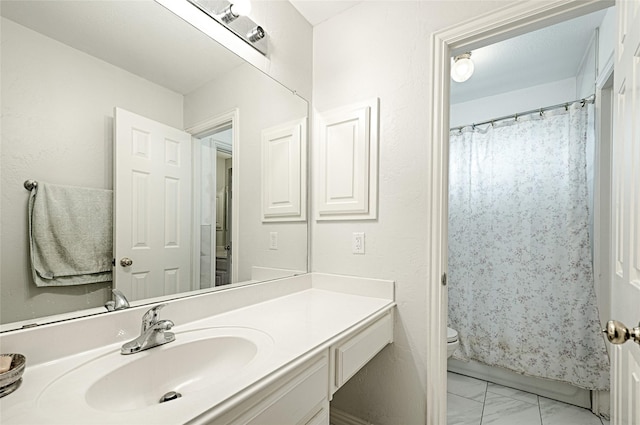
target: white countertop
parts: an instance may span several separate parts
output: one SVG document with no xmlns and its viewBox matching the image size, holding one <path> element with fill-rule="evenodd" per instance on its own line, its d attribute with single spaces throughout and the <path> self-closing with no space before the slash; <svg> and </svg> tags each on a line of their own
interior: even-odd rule
<svg viewBox="0 0 640 425">
<path fill-rule="evenodd" d="M 122 344 L 122 339 L 106 345 L 44 362 L 30 367 L 27 353 L 27 366 L 21 387 L 13 393 L 0 399 L 0 423 L 5 424 L 52 424 L 93 423 L 97 424 L 128 423 L 184 423 L 213 408 L 305 356 L 325 349 L 344 333 L 391 309 L 394 304 L 392 297 L 379 298 L 379 293 L 367 296 L 329 290 L 335 283 L 324 275 L 322 284 L 268 300 L 186 323 L 175 321 L 176 325 L 172 330 L 179 341 L 182 332 L 198 329 L 226 327 L 254 329 L 265 334 L 274 342 L 267 353 L 248 365 L 236 376 L 232 376 L 205 390 L 195 391 L 169 403 L 159 404 L 145 409 L 117 412 L 97 410 L 88 405 L 84 399 L 83 383 L 79 381 L 77 392 L 45 399 L 41 396 L 48 386 L 57 379 L 82 364 L 109 353 L 118 352 Z M 171 343 L 140 353 L 121 357 L 123 362 L 171 346 Z M 162 318 L 173 319 L 168 311 Z M 41 350 L 47 350 L 46 344 L 42 345 Z M 93 332 L 88 327 L 85 332 Z"/>
</svg>

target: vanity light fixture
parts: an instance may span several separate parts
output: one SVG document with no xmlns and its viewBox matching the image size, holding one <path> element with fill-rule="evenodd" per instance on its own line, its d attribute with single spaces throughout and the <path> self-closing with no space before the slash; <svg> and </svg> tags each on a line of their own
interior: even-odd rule
<svg viewBox="0 0 640 425">
<path fill-rule="evenodd" d="M 471 56 L 471 52 L 466 52 L 466 53 L 458 55 L 453 58 L 453 63 L 451 69 L 451 77 L 454 81 L 459 82 L 463 82 L 469 79 L 472 75 L 474 71 L 474 65 L 470 58 Z"/>
<path fill-rule="evenodd" d="M 234 0 L 224 9 L 220 16 L 220 20 L 226 24 L 230 23 L 236 19 L 241 16 L 247 16 L 251 12 L 252 6 L 250 0 Z"/>
<path fill-rule="evenodd" d="M 265 32 L 261 26 L 255 26 L 254 28 L 249 31 L 246 35 L 247 39 L 252 42 L 255 42 L 264 38 L 266 34 L 265 33 Z"/>
<path fill-rule="evenodd" d="M 267 35 L 264 29 L 253 21 L 247 16 L 252 10 L 251 0 L 187 0 L 218 23 L 222 25 L 262 54 L 266 56 L 268 52 L 268 42 Z"/>
</svg>

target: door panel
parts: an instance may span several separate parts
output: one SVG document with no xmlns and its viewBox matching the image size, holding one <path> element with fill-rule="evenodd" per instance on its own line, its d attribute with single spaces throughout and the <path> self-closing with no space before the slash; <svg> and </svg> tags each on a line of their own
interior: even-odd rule
<svg viewBox="0 0 640 425">
<path fill-rule="evenodd" d="M 190 213 L 191 199 L 191 135 L 116 107 L 115 115 L 114 171 L 115 181 L 114 230 L 115 278 L 114 286 L 122 291 L 130 301 L 145 298 L 172 294 L 191 290 L 191 271 L 190 263 L 191 245 Z M 131 265 L 127 266 L 120 264 L 123 258 L 132 259 Z"/>
<path fill-rule="evenodd" d="M 637 326 L 640 319 L 640 12 L 640 0 L 625 0 L 617 3 L 618 17 L 618 37 L 616 51 L 615 78 L 616 103 L 614 137 L 614 203 L 613 208 L 614 232 L 612 244 L 614 255 L 614 263 L 611 310 L 612 316 L 630 328 Z M 617 425 L 640 425 L 640 345 L 631 341 L 615 346 L 612 355 L 612 424 Z"/>
</svg>

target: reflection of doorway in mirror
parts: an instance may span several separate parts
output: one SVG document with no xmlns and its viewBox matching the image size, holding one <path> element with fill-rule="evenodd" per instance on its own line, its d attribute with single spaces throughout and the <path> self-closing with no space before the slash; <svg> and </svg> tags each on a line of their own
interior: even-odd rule
<svg viewBox="0 0 640 425">
<path fill-rule="evenodd" d="M 229 122 L 215 128 L 205 136 L 198 139 L 198 147 L 200 151 L 200 223 L 198 231 L 200 235 L 200 256 L 199 260 L 200 278 L 200 288 L 206 288 L 225 285 L 231 283 L 231 228 L 230 224 L 231 208 L 230 196 L 231 192 L 231 185 L 230 176 L 232 164 L 232 150 L 233 130 Z"/>
<path fill-rule="evenodd" d="M 231 229 L 232 209 L 232 158 L 225 158 L 224 201 L 225 205 L 223 209 L 224 221 L 224 228 L 223 232 L 224 236 L 224 243 L 218 245 L 222 248 L 220 251 L 225 260 L 219 260 L 224 263 L 225 269 L 224 274 L 220 274 L 220 285 L 228 284 L 232 282 L 232 253 L 231 246 L 233 241 Z M 218 286 L 218 273 L 216 276 L 216 286 Z"/>
</svg>

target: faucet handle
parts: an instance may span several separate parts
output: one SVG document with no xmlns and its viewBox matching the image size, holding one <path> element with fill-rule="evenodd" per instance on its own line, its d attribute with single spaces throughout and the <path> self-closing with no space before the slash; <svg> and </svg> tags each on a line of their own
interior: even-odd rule
<svg viewBox="0 0 640 425">
<path fill-rule="evenodd" d="M 124 294 L 120 290 L 116 289 L 112 289 L 113 296 L 113 300 L 107 301 L 105 304 L 106 309 L 109 311 L 113 311 L 125 309 L 130 307 L 130 305 Z"/>
<path fill-rule="evenodd" d="M 118 289 L 112 289 L 112 291 L 114 298 L 115 308 L 118 309 L 125 309 L 130 307 L 130 305 L 125 295 Z"/>
<path fill-rule="evenodd" d="M 159 317 L 159 311 L 168 304 L 160 304 L 153 307 L 146 312 L 142 319 L 142 331 L 145 332 L 150 326 L 158 321 Z"/>
</svg>

